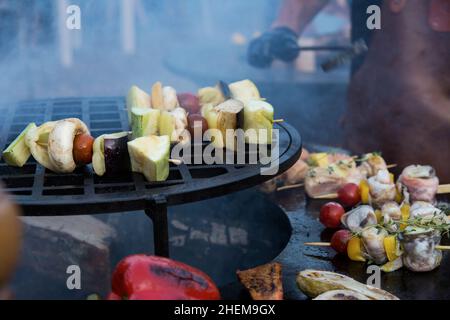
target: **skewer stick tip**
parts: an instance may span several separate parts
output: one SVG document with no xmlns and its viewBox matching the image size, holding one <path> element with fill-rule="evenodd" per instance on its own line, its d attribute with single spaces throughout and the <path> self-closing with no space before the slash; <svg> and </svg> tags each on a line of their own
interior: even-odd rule
<svg viewBox="0 0 450 320">
<path fill-rule="evenodd" d="M 179 164 L 180 166 L 183 162 L 182 160 L 178 159 L 169 159 L 169 162 L 174 164 L 178 166 Z"/>
</svg>

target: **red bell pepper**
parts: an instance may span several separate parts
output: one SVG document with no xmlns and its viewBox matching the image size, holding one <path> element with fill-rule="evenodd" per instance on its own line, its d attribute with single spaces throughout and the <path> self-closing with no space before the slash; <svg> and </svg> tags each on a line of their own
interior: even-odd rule
<svg viewBox="0 0 450 320">
<path fill-rule="evenodd" d="M 112 292 L 107 299 L 114 300 L 118 297 L 123 299 L 138 300 L 215 300 L 220 299 L 220 293 L 213 281 L 206 274 L 199 270 L 186 264 L 162 257 L 141 255 L 133 255 L 125 258 L 118 263 L 112 277 Z"/>
</svg>

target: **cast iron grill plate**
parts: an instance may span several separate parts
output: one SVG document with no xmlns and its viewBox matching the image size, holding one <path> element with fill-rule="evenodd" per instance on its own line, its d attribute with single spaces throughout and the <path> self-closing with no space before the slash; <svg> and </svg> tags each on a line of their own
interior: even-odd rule
<svg viewBox="0 0 450 320">
<path fill-rule="evenodd" d="M 22 168 L 9 167 L 2 159 L 0 163 L 0 177 L 7 192 L 14 195 L 16 202 L 22 206 L 25 215 L 66 215 L 107 213 L 147 209 L 152 204 L 162 199 L 171 205 L 196 201 L 232 192 L 258 184 L 273 177 L 260 175 L 260 165 L 254 164 L 241 165 L 229 164 L 193 164 L 171 165 L 169 177 L 165 182 L 147 182 L 142 174 L 130 173 L 125 175 L 100 177 L 94 174 L 91 166 L 80 167 L 70 174 L 57 174 L 47 170 L 31 157 Z M 86 123 L 94 137 L 107 133 L 129 131 L 124 97 L 106 98 L 70 98 L 21 102 L 16 105 L 1 109 L 2 114 L 0 124 L 1 135 L 0 140 L 0 147 L 3 151 L 31 121 L 39 125 L 44 122 L 72 117 L 79 118 Z M 285 171 L 299 158 L 301 151 L 301 138 L 297 131 L 287 123 L 275 124 L 280 133 L 279 173 Z"/>
</svg>

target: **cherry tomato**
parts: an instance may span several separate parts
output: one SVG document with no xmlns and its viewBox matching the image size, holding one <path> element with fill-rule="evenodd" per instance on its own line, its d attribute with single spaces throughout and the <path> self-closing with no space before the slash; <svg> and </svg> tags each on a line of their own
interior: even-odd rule
<svg viewBox="0 0 450 320">
<path fill-rule="evenodd" d="M 324 205 L 323 205 L 320 211 L 319 219 L 322 224 L 326 227 L 331 228 L 337 228 L 340 226 L 341 222 L 340 220 L 342 216 L 345 212 L 344 208 L 338 203 L 334 202 L 330 202 Z"/>
<path fill-rule="evenodd" d="M 92 162 L 94 138 L 88 134 L 81 134 L 74 137 L 73 148 L 73 156 L 74 160 L 77 165 L 84 165 L 88 164 Z"/>
<path fill-rule="evenodd" d="M 361 196 L 360 191 L 358 185 L 357 185 L 353 183 L 348 183 L 341 187 L 338 191 L 338 199 L 341 204 L 345 207 L 352 207 L 358 204 L 361 200 Z"/>
<path fill-rule="evenodd" d="M 334 233 L 334 234 L 331 239 L 331 246 L 336 252 L 341 253 L 346 253 L 347 251 L 347 246 L 348 242 L 352 236 L 351 232 L 348 230 L 343 229 Z"/>
</svg>

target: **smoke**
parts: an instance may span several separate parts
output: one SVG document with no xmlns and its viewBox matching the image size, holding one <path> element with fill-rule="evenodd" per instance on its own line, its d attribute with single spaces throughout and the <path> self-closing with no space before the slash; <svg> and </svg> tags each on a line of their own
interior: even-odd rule
<svg viewBox="0 0 450 320">
<path fill-rule="evenodd" d="M 232 64 L 234 56 L 241 59 L 236 64 L 246 64 L 242 58 L 245 47 L 231 43 L 232 33 L 240 33 L 248 40 L 254 32 L 265 29 L 270 20 L 267 16 L 274 1 L 261 0 L 255 1 L 189 1 L 95 0 L 59 0 L 21 1 L 3 0 L 0 13 L 1 28 L 0 61 L 3 78 L 0 82 L 0 101 L 69 96 L 93 96 L 124 95 L 130 84 L 137 84 L 148 89 L 153 82 L 159 80 L 186 91 L 196 90 L 204 75 L 215 69 L 225 56 L 231 54 L 228 59 Z M 81 30 L 69 30 L 66 26 L 67 15 L 66 10 L 69 5 L 78 5 L 81 10 Z M 210 78 L 225 77 L 233 78 L 233 68 L 224 69 L 222 74 L 206 75 L 205 84 Z M 192 70 L 188 61 L 197 61 L 194 65 L 200 68 Z M 207 60 L 198 61 L 204 54 L 212 58 Z"/>
</svg>

